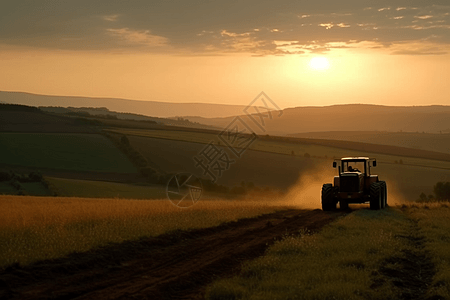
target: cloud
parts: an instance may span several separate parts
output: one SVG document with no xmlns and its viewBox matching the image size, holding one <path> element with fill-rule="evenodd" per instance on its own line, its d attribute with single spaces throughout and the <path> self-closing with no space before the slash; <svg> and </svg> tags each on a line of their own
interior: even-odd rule
<svg viewBox="0 0 450 300">
<path fill-rule="evenodd" d="M 424 20 L 429 19 L 434 17 L 430 15 L 425 15 L 423 16 L 416 16 L 414 17 L 420 19 Z"/>
<path fill-rule="evenodd" d="M 115 14 L 111 15 L 106 15 L 101 17 L 103 20 L 113 22 L 117 21 L 120 15 L 118 14 Z"/>
<path fill-rule="evenodd" d="M 169 47 L 172 53 L 187 55 L 205 55 L 242 52 L 254 55 L 281 55 L 329 51 L 331 43 L 353 44 L 349 41 L 369 42 L 376 41 L 383 47 L 397 43 L 422 41 L 433 34 L 437 43 L 448 45 L 450 41 L 450 6 L 443 0 L 380 0 L 373 7 L 369 7 L 359 0 L 347 0 L 341 1 L 327 0 L 307 1 L 285 0 L 280 3 L 273 1 L 245 0 L 220 0 L 209 2 L 198 0 L 145 1 L 139 0 L 130 2 L 99 0 L 94 2 L 52 1 L 41 3 L 30 1 L 27 6 L 19 5 L 18 1 L 6 0 L 4 8 L 0 13 L 0 44 L 78 50 L 107 50 L 122 49 L 166 53 Z"/>
<path fill-rule="evenodd" d="M 335 26 L 331 23 L 323 23 L 318 25 L 321 27 L 325 27 L 326 29 L 330 29 L 334 27 Z"/>
<path fill-rule="evenodd" d="M 165 46 L 169 43 L 167 38 L 151 34 L 149 30 L 145 30 L 141 31 L 137 30 L 132 30 L 128 28 L 121 28 L 119 29 L 106 29 L 107 33 L 117 38 L 125 44 L 128 45 L 141 45 L 151 47 L 158 47 Z"/>
</svg>

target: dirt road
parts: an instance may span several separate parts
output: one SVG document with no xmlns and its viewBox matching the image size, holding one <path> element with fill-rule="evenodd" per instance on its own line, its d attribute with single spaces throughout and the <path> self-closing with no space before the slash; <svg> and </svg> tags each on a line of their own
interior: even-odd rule
<svg viewBox="0 0 450 300">
<path fill-rule="evenodd" d="M 267 247 L 285 234 L 298 234 L 300 229 L 305 228 L 313 232 L 346 213 L 341 211 L 325 212 L 318 210 L 288 210 L 226 224 L 216 227 L 185 232 L 180 231 L 153 238 L 146 238 L 105 247 L 85 253 L 74 254 L 62 259 L 42 262 L 26 267 L 14 266 L 0 272 L 0 299 L 182 299 L 203 299 L 205 287 L 216 278 L 233 275 L 238 272 L 242 262 L 262 255 Z"/>
</svg>

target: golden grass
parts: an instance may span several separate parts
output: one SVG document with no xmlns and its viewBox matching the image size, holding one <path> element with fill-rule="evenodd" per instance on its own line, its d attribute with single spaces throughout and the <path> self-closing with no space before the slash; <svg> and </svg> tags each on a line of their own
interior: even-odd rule
<svg viewBox="0 0 450 300">
<path fill-rule="evenodd" d="M 185 230 L 215 226 L 221 223 L 264 214 L 285 208 L 276 203 L 252 201 L 227 201 L 223 200 L 205 201 L 200 201 L 189 209 L 181 209 L 173 205 L 168 200 L 144 200 L 100 199 L 16 196 L 0 196 L 0 267 L 16 262 L 27 264 L 38 260 L 55 258 L 63 256 L 73 252 L 80 252 L 111 243 L 134 239 L 144 236 L 154 236 L 177 229 Z"/>
<path fill-rule="evenodd" d="M 450 202 L 432 203 L 408 205 L 408 213 L 410 217 L 417 221 L 422 234 L 426 237 L 425 246 L 426 251 L 431 255 L 436 271 L 431 287 L 428 292 L 427 298 L 446 299 L 450 299 Z"/>
<path fill-rule="evenodd" d="M 287 237 L 270 248 L 264 256 L 244 265 L 240 276 L 215 282 L 207 290 L 207 299 L 395 299 L 399 297 L 393 290 L 389 284 L 384 285 L 378 289 L 372 289 L 373 279 L 372 272 L 378 270 L 380 263 L 385 259 L 392 256 L 402 246 L 403 241 L 395 237 L 407 227 L 410 222 L 399 210 L 391 208 L 380 211 L 360 210 L 327 226 L 320 234 L 297 237 Z"/>
</svg>

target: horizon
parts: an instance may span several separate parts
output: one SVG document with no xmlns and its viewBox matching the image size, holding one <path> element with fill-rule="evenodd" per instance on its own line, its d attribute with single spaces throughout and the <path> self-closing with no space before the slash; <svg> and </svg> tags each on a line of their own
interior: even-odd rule
<svg viewBox="0 0 450 300">
<path fill-rule="evenodd" d="M 130 101 L 147 102 L 167 104 L 185 104 L 208 105 L 233 106 L 247 106 L 243 104 L 212 103 L 198 102 L 169 102 L 149 100 L 127 99 L 123 98 L 105 97 L 78 96 L 68 95 L 62 95 L 40 94 L 29 92 L 0 90 L 0 93 L 4 92 L 7 93 L 18 93 L 32 95 L 36 96 L 55 97 L 80 98 L 87 98 L 109 100 L 107 99 L 115 100 Z M 450 104 L 447 105 L 443 104 L 435 104 L 413 105 L 389 105 L 370 103 L 335 103 L 337 104 L 322 105 L 324 106 L 318 105 L 296 106 L 280 108 L 282 110 L 298 108 L 323 108 L 337 106 L 344 106 L 359 105 L 370 106 L 395 107 L 403 108 L 416 107 L 450 107 Z M 201 117 L 199 116 L 185 115 L 180 117 Z M 0 103 L 9 104 L 17 104 L 13 103 L 4 102 L 0 100 Z M 34 105 L 21 104 L 17 105 L 33 106 Z M 47 107 L 47 105 L 35 106 L 38 107 Z M 55 106 L 58 107 L 67 107 L 65 106 Z M 101 108 L 97 106 L 92 108 Z M 109 108 L 105 107 L 106 108 L 109 110 Z"/>
<path fill-rule="evenodd" d="M 86 2 L 61 2 L 41 4 L 31 1 L 24 5 L 9 0 L 0 14 L 0 67 L 3 71 L 0 75 L 0 90 L 29 92 L 34 94 L 127 99 L 177 103 L 213 103 L 235 105 L 246 105 L 263 90 L 281 107 L 326 106 L 352 103 L 405 106 L 449 105 L 450 88 L 446 80 L 450 75 L 450 5 L 444 0 L 384 1 L 373 3 L 349 0 L 338 3 L 328 0 L 309 2 L 285 0 L 280 3 L 254 1 L 220 1 L 206 4 L 197 0 L 188 3 L 177 0 L 169 2 L 152 1 L 127 4 L 101 1 L 96 5 Z"/>
</svg>

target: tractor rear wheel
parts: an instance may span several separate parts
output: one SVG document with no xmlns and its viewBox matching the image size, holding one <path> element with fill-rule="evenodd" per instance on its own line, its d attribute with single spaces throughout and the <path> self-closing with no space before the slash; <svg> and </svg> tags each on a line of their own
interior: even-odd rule
<svg viewBox="0 0 450 300">
<path fill-rule="evenodd" d="M 370 209 L 373 210 L 379 210 L 381 207 L 381 202 L 383 201 L 382 190 L 381 184 L 379 182 L 375 182 L 370 185 Z"/>
<path fill-rule="evenodd" d="M 322 188 L 322 207 L 323 211 L 328 211 L 335 210 L 336 208 L 336 202 L 334 198 L 333 188 L 332 184 L 324 184 Z"/>
<path fill-rule="evenodd" d="M 385 181 L 380 181 L 381 189 L 382 201 L 381 205 L 382 204 L 381 208 L 385 208 L 387 205 L 387 186 Z"/>
</svg>

